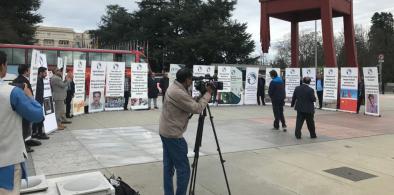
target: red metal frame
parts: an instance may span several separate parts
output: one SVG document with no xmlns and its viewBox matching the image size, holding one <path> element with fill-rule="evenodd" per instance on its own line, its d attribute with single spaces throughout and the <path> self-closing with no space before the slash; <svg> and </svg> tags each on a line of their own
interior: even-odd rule
<svg viewBox="0 0 394 195">
<path fill-rule="evenodd" d="M 268 53 L 270 45 L 270 29 L 269 18 L 272 17 L 291 22 L 291 50 L 292 48 L 291 67 L 299 67 L 298 28 L 298 23 L 301 22 L 320 19 L 322 20 L 322 29 L 325 66 L 330 67 L 336 67 L 337 63 L 335 53 L 332 17 L 343 17 L 344 22 L 346 57 L 347 55 L 347 66 L 358 67 L 357 54 L 355 42 L 353 15 L 353 0 L 259 0 L 261 5 L 261 25 L 260 30 L 261 46 L 264 53 Z"/>
</svg>

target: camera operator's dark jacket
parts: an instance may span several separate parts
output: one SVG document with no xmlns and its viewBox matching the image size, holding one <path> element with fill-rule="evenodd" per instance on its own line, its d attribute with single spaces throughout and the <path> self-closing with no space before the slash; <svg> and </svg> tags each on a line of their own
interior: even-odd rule
<svg viewBox="0 0 394 195">
<path fill-rule="evenodd" d="M 195 101 L 182 84 L 177 81 L 175 81 L 168 89 L 166 93 L 160 120 L 159 130 L 161 136 L 168 138 L 182 138 L 184 133 L 187 128 L 190 113 L 197 114 L 201 113 L 208 103 L 211 97 L 211 94 L 207 93 L 203 96 L 202 96 L 198 102 Z"/>
</svg>

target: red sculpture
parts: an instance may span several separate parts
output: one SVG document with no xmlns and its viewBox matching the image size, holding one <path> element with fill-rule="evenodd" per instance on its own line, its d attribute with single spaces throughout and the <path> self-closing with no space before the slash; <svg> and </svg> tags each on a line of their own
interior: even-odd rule
<svg viewBox="0 0 394 195">
<path fill-rule="evenodd" d="M 262 50 L 264 53 L 268 53 L 270 42 L 270 27 L 269 18 L 272 17 L 291 22 L 291 67 L 299 67 L 299 40 L 298 42 L 299 32 L 298 23 L 301 22 L 322 19 L 322 29 L 325 66 L 328 67 L 336 67 L 337 65 L 334 43 L 334 38 L 332 18 L 335 17 L 344 17 L 344 29 L 347 66 L 358 67 L 358 65 L 355 44 L 354 27 L 353 16 L 353 4 L 352 0 L 260 0 L 261 8 L 261 26 L 260 33 Z"/>
</svg>

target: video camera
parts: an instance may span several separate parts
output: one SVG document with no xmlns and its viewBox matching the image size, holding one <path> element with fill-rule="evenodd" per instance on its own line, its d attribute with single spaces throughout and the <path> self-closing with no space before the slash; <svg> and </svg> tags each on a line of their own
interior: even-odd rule
<svg viewBox="0 0 394 195">
<path fill-rule="evenodd" d="M 194 77 L 193 76 L 192 80 L 195 81 L 194 86 L 201 94 L 205 94 L 206 90 L 206 86 L 211 86 L 214 91 L 219 90 L 223 90 L 223 82 L 216 81 L 219 79 L 215 76 L 213 76 L 213 77 L 208 74 L 204 75 L 206 76 Z"/>
</svg>

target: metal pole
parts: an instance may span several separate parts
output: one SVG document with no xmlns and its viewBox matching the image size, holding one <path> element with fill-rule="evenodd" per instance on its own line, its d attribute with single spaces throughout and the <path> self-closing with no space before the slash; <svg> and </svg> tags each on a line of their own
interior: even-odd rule
<svg viewBox="0 0 394 195">
<path fill-rule="evenodd" d="M 317 20 L 315 20 L 315 67 L 317 70 Z"/>
<path fill-rule="evenodd" d="M 382 77 L 382 62 L 379 62 L 379 66 L 378 64 L 379 68 L 379 77 L 380 83 L 379 81 L 380 85 L 381 93 L 384 94 L 384 89 Z"/>
</svg>

